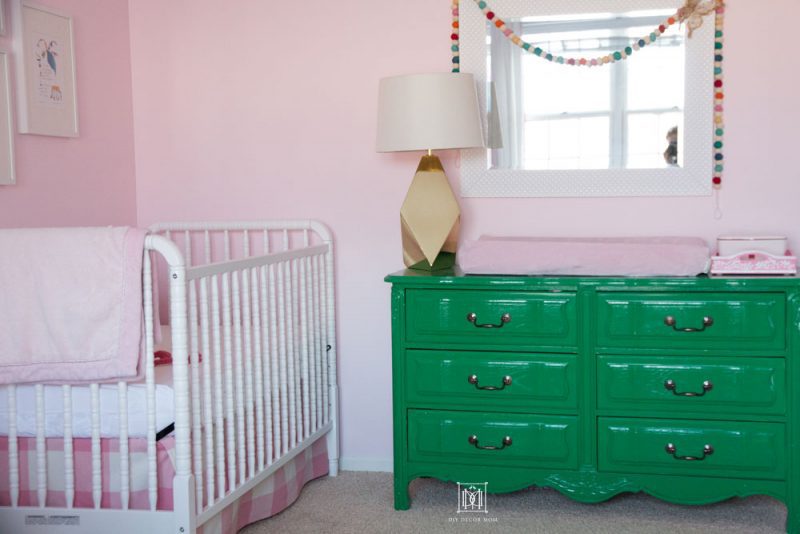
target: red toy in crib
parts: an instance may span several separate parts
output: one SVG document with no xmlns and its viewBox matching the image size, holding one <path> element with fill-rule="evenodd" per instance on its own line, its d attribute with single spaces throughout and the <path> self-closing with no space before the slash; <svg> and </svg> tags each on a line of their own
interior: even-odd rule
<svg viewBox="0 0 800 534">
<path fill-rule="evenodd" d="M 162 350 L 154 351 L 154 366 L 165 365 L 170 365 L 174 362 L 171 353 L 168 351 Z M 202 354 L 198 354 L 198 362 L 202 362 Z M 188 363 L 191 364 L 191 357 L 189 357 Z"/>
</svg>

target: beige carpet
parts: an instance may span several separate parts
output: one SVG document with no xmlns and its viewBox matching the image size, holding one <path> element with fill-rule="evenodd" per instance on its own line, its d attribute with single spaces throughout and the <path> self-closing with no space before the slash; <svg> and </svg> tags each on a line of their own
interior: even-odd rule
<svg viewBox="0 0 800 534">
<path fill-rule="evenodd" d="M 536 488 L 500 495 L 489 495 L 487 502 L 488 514 L 457 514 L 457 489 L 455 485 L 431 479 L 418 479 L 411 484 L 412 506 L 409 511 L 400 512 L 393 510 L 392 475 L 384 473 L 344 472 L 334 478 L 325 477 L 309 483 L 293 506 L 274 517 L 248 526 L 239 534 L 296 533 L 349 533 L 360 534 L 383 533 L 473 533 L 620 534 L 624 533 L 707 534 L 711 533 L 744 534 L 785 532 L 786 509 L 781 502 L 767 497 L 736 499 L 708 506 L 682 506 L 665 503 L 644 495 L 622 495 L 603 503 L 593 505 L 576 503 L 553 490 Z M 482 522 L 461 522 L 465 516 Z"/>
</svg>

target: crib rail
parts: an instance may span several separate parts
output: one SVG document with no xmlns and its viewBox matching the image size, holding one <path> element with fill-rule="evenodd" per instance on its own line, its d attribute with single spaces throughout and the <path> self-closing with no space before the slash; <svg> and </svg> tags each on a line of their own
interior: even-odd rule
<svg viewBox="0 0 800 534">
<path fill-rule="evenodd" d="M 191 532 L 280 467 L 316 439 L 327 434 L 331 475 L 338 470 L 338 394 L 336 362 L 332 239 L 326 227 L 313 221 L 163 224 L 152 227 L 144 247 L 166 259 L 172 341 L 172 365 L 175 417 L 175 477 L 173 483 L 173 518 L 166 519 L 161 511 L 145 519 L 137 510 L 143 525 L 173 525 L 182 532 Z M 109 517 L 104 504 L 99 389 L 115 387 L 119 420 L 119 509 L 130 511 L 133 488 L 128 428 L 129 386 L 123 382 L 113 385 L 91 384 L 91 473 L 78 473 L 73 457 L 72 385 L 63 385 L 63 475 L 65 502 L 55 505 L 60 510 L 74 510 L 78 476 L 91 476 L 91 503 L 99 518 Z M 146 252 L 143 269 L 147 462 L 147 505 L 152 513 L 159 508 L 154 344 L 158 302 L 154 300 L 153 273 L 157 266 Z M 48 447 L 45 435 L 45 385 L 36 386 L 35 506 L 41 509 L 55 506 L 48 502 Z M 8 386 L 8 474 L 11 508 L 19 507 L 21 458 L 17 445 L 17 387 Z"/>
<path fill-rule="evenodd" d="M 188 375 L 191 411 L 186 419 L 192 427 L 186 457 L 191 458 L 198 526 L 296 453 L 302 446 L 329 431 L 330 473 L 336 475 L 338 443 L 336 433 L 337 390 L 333 314 L 333 267 L 330 235 L 325 227 L 313 221 L 278 222 L 172 225 L 154 227 L 178 244 L 191 266 L 186 269 L 188 340 Z M 176 424 L 176 441 L 180 433 Z"/>
</svg>

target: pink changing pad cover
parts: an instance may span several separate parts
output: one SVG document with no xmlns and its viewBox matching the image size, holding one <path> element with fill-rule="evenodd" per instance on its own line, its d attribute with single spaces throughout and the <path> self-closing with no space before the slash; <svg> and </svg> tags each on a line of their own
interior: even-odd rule
<svg viewBox="0 0 800 534">
<path fill-rule="evenodd" d="M 689 237 L 571 238 L 512 237 L 481 236 L 478 240 L 466 241 L 459 249 L 458 262 L 462 271 L 467 274 L 546 275 L 626 276 L 695 276 L 708 271 L 710 260 L 709 247 L 702 238 Z"/>
</svg>

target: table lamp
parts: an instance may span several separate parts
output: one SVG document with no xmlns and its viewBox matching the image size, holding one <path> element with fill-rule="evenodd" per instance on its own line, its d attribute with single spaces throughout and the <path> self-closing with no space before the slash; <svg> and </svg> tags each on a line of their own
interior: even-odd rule
<svg viewBox="0 0 800 534">
<path fill-rule="evenodd" d="M 401 209 L 401 226 L 404 264 L 411 269 L 434 271 L 448 269 L 454 265 L 460 220 L 460 208 L 439 160 L 432 150 L 484 147 L 474 77 L 469 73 L 433 73 L 397 76 L 381 79 L 379 89 L 378 123 L 376 148 L 378 152 L 412 151 L 427 150 L 427 155 L 423 155 Z"/>
</svg>

